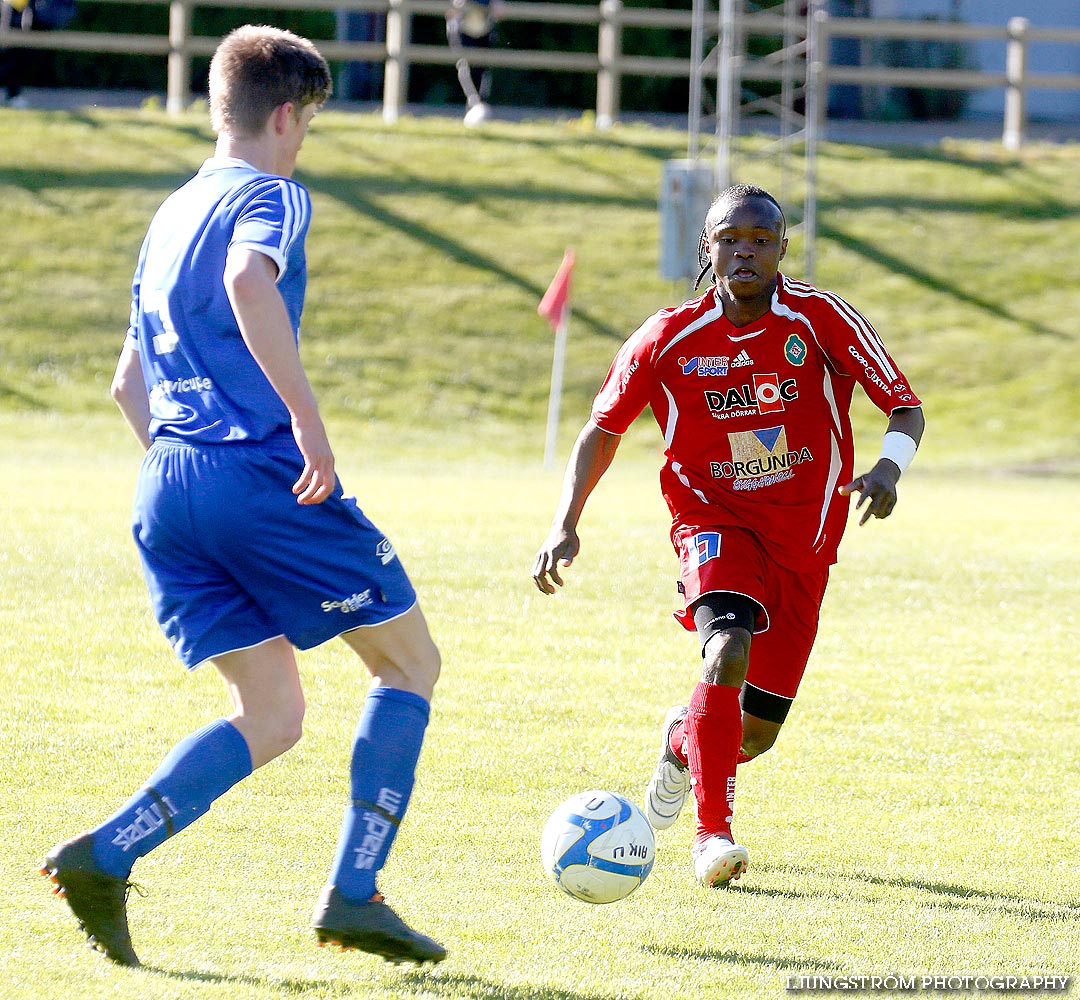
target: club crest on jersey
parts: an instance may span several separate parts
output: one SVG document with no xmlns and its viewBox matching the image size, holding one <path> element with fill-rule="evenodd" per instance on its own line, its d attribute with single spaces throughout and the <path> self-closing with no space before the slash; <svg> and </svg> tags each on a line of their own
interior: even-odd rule
<svg viewBox="0 0 1080 1000">
<path fill-rule="evenodd" d="M 755 490 L 789 480 L 794 478 L 793 466 L 814 460 L 809 448 L 789 449 L 784 425 L 773 427 L 727 434 L 732 456 L 730 461 L 710 462 L 710 470 L 713 478 L 733 480 L 732 488 L 736 490 Z"/>
<path fill-rule="evenodd" d="M 798 335 L 793 333 L 789 337 L 786 342 L 784 351 L 786 359 L 794 366 L 801 366 L 805 360 L 807 352 L 806 345 Z"/>
<path fill-rule="evenodd" d="M 752 383 L 745 383 L 740 387 L 732 387 L 724 391 L 707 389 L 704 394 L 709 411 L 717 419 L 756 413 L 764 414 L 784 411 L 785 403 L 799 398 L 796 379 L 780 379 L 777 373 L 752 374 Z"/>
<path fill-rule="evenodd" d="M 701 356 L 688 359 L 684 357 L 677 359 L 684 375 L 692 375 L 696 373 L 699 377 L 726 376 L 729 370 L 729 356 L 723 356 L 711 357 L 707 356 Z"/>
</svg>

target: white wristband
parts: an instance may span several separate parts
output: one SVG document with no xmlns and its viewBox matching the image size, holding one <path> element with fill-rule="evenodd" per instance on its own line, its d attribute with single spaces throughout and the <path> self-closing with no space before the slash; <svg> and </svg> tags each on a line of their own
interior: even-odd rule
<svg viewBox="0 0 1080 1000">
<path fill-rule="evenodd" d="M 917 444 L 909 435 L 899 431 L 889 431 L 884 434 L 880 458 L 888 459 L 897 465 L 902 474 L 907 468 L 916 454 Z"/>
</svg>

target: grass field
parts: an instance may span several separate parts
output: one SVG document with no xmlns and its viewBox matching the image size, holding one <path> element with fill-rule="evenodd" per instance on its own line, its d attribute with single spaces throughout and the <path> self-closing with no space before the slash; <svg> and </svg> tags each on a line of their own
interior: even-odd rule
<svg viewBox="0 0 1080 1000">
<path fill-rule="evenodd" d="M 551 360 L 551 333 L 535 309 L 568 244 L 577 251 L 564 413 L 567 434 L 581 422 L 618 343 L 656 309 L 684 299 L 687 290 L 657 277 L 657 202 L 663 161 L 685 155 L 685 136 L 670 130 L 630 126 L 598 134 L 575 122 L 503 124 L 472 133 L 455 121 L 423 119 L 388 127 L 374 117 L 328 112 L 318 118 L 301 156 L 299 177 L 311 188 L 316 213 L 307 245 L 312 276 L 304 322 L 304 353 L 324 406 L 362 435 L 391 425 L 397 438 L 425 450 L 435 427 L 447 456 L 496 451 L 523 457 L 537 454 L 543 436 L 522 437 L 522 426 L 543 427 Z M 849 298 L 878 327 L 927 405 L 930 420 L 949 433 L 929 433 L 920 465 L 956 468 L 1077 464 L 1080 459 L 1080 328 L 1080 285 L 1069 277 L 1080 273 L 1080 147 L 1033 147 L 1016 157 L 990 145 L 954 143 L 930 150 L 823 145 L 819 156 L 821 233 L 816 282 Z M 173 118 L 151 111 L 0 112 L 0 190 L 7 210 L 0 262 L 0 409 L 79 413 L 99 411 L 124 330 L 134 261 L 151 212 L 209 153 L 209 133 L 202 113 Z M 858 410 L 859 431 L 881 431 L 877 415 Z M 800 277 L 801 249 L 796 234 L 787 267 Z M 776 187 L 778 175 L 766 165 L 750 179 Z"/>
<path fill-rule="evenodd" d="M 138 449 L 104 396 L 125 326 L 130 273 L 150 212 L 207 154 L 204 119 L 148 112 L 0 113 L 0 187 L 8 210 L 0 253 L 0 791 L 5 826 L 0 919 L 0 1000 L 355 998 L 427 1000 L 743 1000 L 782 997 L 791 975 L 1080 974 L 1080 694 L 1074 678 L 1080 479 L 1016 474 L 1018 469 L 1073 473 L 1080 467 L 1080 285 L 1080 149 L 1045 147 L 1008 157 L 991 146 L 953 144 L 927 151 L 824 147 L 819 283 L 849 297 L 875 321 L 927 403 L 929 432 L 891 520 L 849 530 L 807 679 L 777 748 L 741 770 L 736 830 L 751 852 L 751 871 L 734 890 L 708 893 L 691 881 L 689 817 L 658 837 L 658 861 L 647 883 L 625 902 L 596 908 L 561 895 L 540 871 L 539 832 L 549 812 L 571 792 L 602 786 L 639 798 L 654 762 L 659 719 L 694 683 L 696 643 L 669 619 L 675 569 L 656 483 L 655 428 L 635 428 L 585 514 L 582 555 L 557 599 L 537 594 L 527 572 L 554 509 L 559 479 L 539 469 L 552 337 L 534 309 L 567 244 L 578 251 L 562 446 L 564 454 L 619 341 L 648 314 L 685 293 L 656 277 L 656 201 L 662 160 L 684 154 L 684 136 L 643 127 L 596 134 L 577 123 L 498 125 L 477 134 L 450 123 L 321 115 L 300 161 L 316 207 L 303 352 L 328 415 L 342 480 L 395 543 L 415 581 L 445 661 L 415 797 L 381 887 L 405 917 L 449 946 L 447 962 L 423 973 L 316 949 L 306 923 L 333 854 L 364 677 L 341 642 L 301 656 L 309 707 L 305 739 L 135 869 L 150 895 L 131 901 L 131 927 L 145 970 L 116 970 L 84 947 L 67 910 L 35 872 L 46 849 L 119 805 L 177 739 L 226 709 L 211 671 L 185 676 L 153 622 L 127 527 Z M 863 404 L 856 414 L 862 454 L 875 454 L 882 418 Z"/>
<path fill-rule="evenodd" d="M 584 551 L 563 594 L 547 600 L 533 590 L 527 565 L 546 528 L 558 484 L 530 462 L 494 461 L 456 467 L 341 448 L 340 472 L 396 542 L 416 580 L 446 661 L 414 802 L 382 886 L 406 916 L 447 944 L 451 956 L 434 972 L 399 971 L 370 958 L 315 950 L 305 924 L 330 860 L 343 801 L 348 746 L 364 682 L 341 643 L 302 656 L 309 708 L 305 740 L 135 869 L 150 895 L 131 902 L 133 934 L 147 970 L 113 969 L 84 947 L 69 915 L 34 871 L 48 845 L 98 819 L 151 770 L 168 745 L 224 708 L 212 673 L 184 676 L 151 619 L 125 526 L 137 451 L 114 421 L 0 416 L 4 588 L 0 596 L 1 784 L 6 823 L 0 929 L 0 997 L 141 998 L 437 998 L 441 1000 L 646 1000 L 658 997 L 783 997 L 788 975 L 1080 973 L 1079 703 L 1070 635 L 1080 553 L 1075 480 L 907 475 L 895 518 L 850 531 L 825 609 L 822 632 L 799 701 L 776 749 L 741 771 L 736 830 L 752 851 L 752 869 L 735 890 L 709 893 L 693 884 L 687 860 L 689 819 L 658 837 L 658 861 L 646 885 L 625 902 L 596 908 L 561 895 L 540 872 L 537 838 L 548 812 L 570 792 L 603 786 L 637 797 L 653 763 L 658 719 L 692 685 L 695 648 L 666 615 L 675 565 L 664 536 L 652 462 L 630 455 L 603 482 L 583 523 Z"/>
</svg>

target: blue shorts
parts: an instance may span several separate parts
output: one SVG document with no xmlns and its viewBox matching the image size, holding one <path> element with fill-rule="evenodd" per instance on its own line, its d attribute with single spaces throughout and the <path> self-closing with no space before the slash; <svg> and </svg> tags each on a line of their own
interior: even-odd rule
<svg viewBox="0 0 1080 1000">
<path fill-rule="evenodd" d="M 291 490 L 304 465 L 295 444 L 251 444 L 196 445 L 159 439 L 148 450 L 140 470 L 133 512 L 133 532 L 159 624 L 186 668 L 192 669 L 208 659 L 281 636 L 305 650 L 356 627 L 382 624 L 404 614 L 416 603 L 416 594 L 389 540 L 361 513 L 354 498 L 343 496 L 340 482 L 331 498 L 318 505 L 299 505 Z"/>
</svg>

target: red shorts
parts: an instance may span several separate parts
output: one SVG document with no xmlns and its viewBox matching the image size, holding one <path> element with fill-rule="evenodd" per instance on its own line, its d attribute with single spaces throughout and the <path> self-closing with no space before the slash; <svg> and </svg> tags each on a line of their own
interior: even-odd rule
<svg viewBox="0 0 1080 1000">
<path fill-rule="evenodd" d="M 820 608 L 828 582 L 829 571 L 795 572 L 769 559 L 754 535 L 740 528 L 679 525 L 672 530 L 672 541 L 680 560 L 680 585 L 685 609 L 674 616 L 690 632 L 695 630 L 691 607 L 704 594 L 722 592 L 744 595 L 759 605 L 746 682 L 761 690 L 788 699 L 794 699 L 817 634 Z"/>
</svg>

